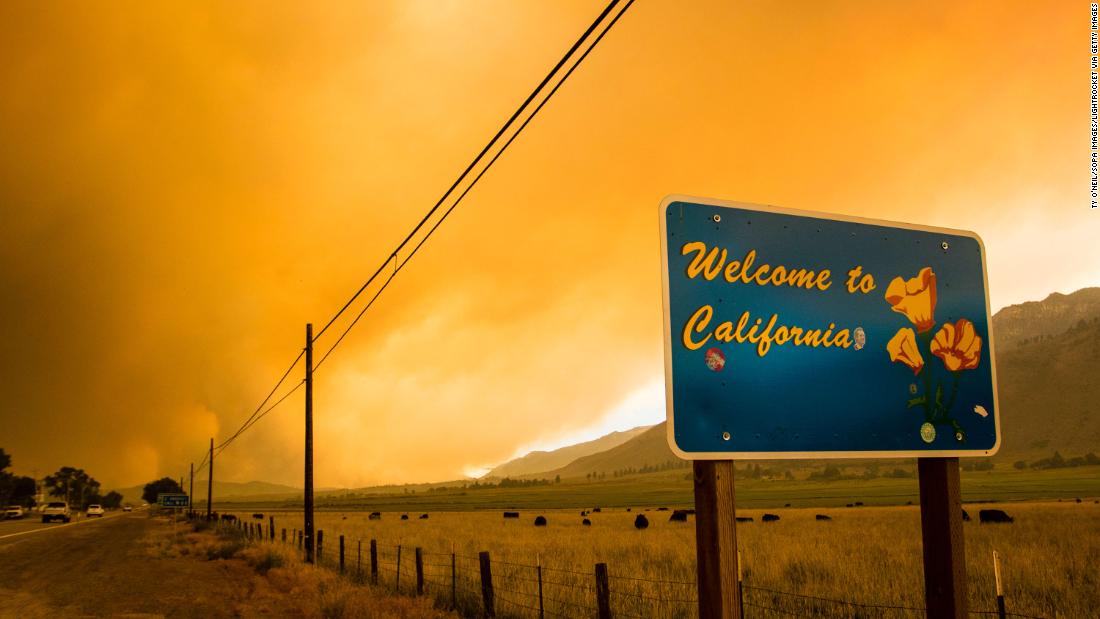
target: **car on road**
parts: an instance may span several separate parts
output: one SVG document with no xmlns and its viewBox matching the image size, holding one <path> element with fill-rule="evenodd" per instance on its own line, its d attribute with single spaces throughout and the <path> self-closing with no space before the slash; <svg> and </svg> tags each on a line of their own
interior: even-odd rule
<svg viewBox="0 0 1100 619">
<path fill-rule="evenodd" d="M 133 506 L 131 505 L 126 505 L 123 507 L 123 511 L 126 512 L 132 512 L 133 510 Z"/>
<path fill-rule="evenodd" d="M 24 517 L 25 513 L 22 507 L 23 506 L 13 505 L 7 507 L 4 511 L 4 519 L 20 519 Z"/>
<path fill-rule="evenodd" d="M 105 512 L 104 508 L 98 504 L 90 504 L 86 510 L 86 516 L 89 517 L 97 516 L 99 517 L 103 517 Z"/>
<path fill-rule="evenodd" d="M 54 520 L 59 520 L 66 523 L 71 522 L 71 512 L 69 506 L 66 502 L 49 502 L 42 511 L 42 522 L 47 523 Z"/>
</svg>

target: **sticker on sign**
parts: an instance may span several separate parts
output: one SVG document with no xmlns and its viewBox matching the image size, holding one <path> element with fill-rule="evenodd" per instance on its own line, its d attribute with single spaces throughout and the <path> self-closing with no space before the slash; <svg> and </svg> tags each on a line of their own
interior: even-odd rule
<svg viewBox="0 0 1100 619">
<path fill-rule="evenodd" d="M 660 207 L 668 441 L 673 451 L 684 459 L 876 458 L 993 455 L 999 447 L 1000 433 L 984 248 L 979 237 L 971 232 L 692 197 L 669 196 Z"/>
</svg>

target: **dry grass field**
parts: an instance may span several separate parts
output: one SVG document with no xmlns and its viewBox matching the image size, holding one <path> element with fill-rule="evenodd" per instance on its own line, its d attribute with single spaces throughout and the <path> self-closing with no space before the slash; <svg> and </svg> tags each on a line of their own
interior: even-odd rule
<svg viewBox="0 0 1100 619">
<path fill-rule="evenodd" d="M 381 585 L 408 593 L 415 591 L 414 552 L 422 548 L 427 593 L 448 604 L 451 598 L 451 552 L 455 554 L 457 596 L 460 608 L 476 609 L 480 601 L 478 551 L 490 551 L 498 613 L 531 617 L 538 605 L 536 565 L 541 564 L 546 616 L 589 616 L 595 612 L 595 563 L 608 563 L 612 610 L 620 617 L 694 617 L 695 575 L 694 523 L 669 522 L 670 511 L 616 508 L 588 514 L 592 526 L 583 526 L 579 510 L 525 510 L 518 519 L 503 519 L 500 511 L 432 512 L 426 520 L 414 511 L 403 521 L 400 513 L 385 512 L 380 520 L 369 520 L 366 512 L 318 512 L 316 528 L 324 532 L 322 563 L 334 566 L 338 559 L 338 538 L 345 535 L 347 572 L 355 577 L 360 544 L 363 576 L 369 573 L 369 541 L 378 540 Z M 915 506 L 883 507 L 769 509 L 782 518 L 778 522 L 762 523 L 760 509 L 738 513 L 755 518 L 753 523 L 739 523 L 737 531 L 742 558 L 747 616 L 923 617 L 923 590 L 919 513 Z M 971 611 L 993 611 L 996 607 L 992 551 L 1000 552 L 1008 611 L 1022 615 L 1045 617 L 1095 617 L 1100 600 L 1100 504 L 1086 502 L 998 503 L 1017 520 L 1012 524 L 978 524 L 979 505 L 966 506 L 975 520 L 965 524 Z M 276 529 L 301 529 L 300 512 L 266 512 L 276 517 Z M 632 525 L 639 512 L 649 519 L 650 527 L 639 531 Z M 532 526 L 538 514 L 547 518 L 546 527 Z M 818 512 L 832 516 L 832 521 L 816 521 Z M 400 577 L 397 571 L 400 545 Z"/>
</svg>

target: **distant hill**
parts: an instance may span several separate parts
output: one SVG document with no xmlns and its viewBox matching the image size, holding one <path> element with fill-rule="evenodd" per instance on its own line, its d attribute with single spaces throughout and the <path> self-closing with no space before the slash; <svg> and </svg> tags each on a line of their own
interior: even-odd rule
<svg viewBox="0 0 1100 619">
<path fill-rule="evenodd" d="M 303 489 L 285 485 L 256 481 L 242 483 L 236 482 L 219 482 L 215 480 L 212 490 L 215 499 L 242 497 L 252 497 L 264 495 L 288 495 L 301 494 Z M 135 504 L 141 504 L 144 484 L 116 490 L 124 497 L 124 502 Z M 207 491 L 207 483 L 205 479 L 196 479 L 194 493 L 196 502 L 205 502 Z M 185 478 L 184 492 L 188 490 L 188 484 Z"/>
<path fill-rule="evenodd" d="M 551 451 L 535 451 L 495 467 L 483 477 L 487 479 L 510 477 L 514 478 L 547 472 L 564 466 L 577 459 L 614 448 L 641 434 L 653 426 L 640 426 L 629 430 L 613 432 L 594 440 L 568 446 Z"/>
<path fill-rule="evenodd" d="M 544 476 L 552 476 L 560 474 L 563 478 L 584 476 L 590 473 L 612 473 L 619 470 L 633 469 L 638 470 L 648 467 L 659 467 L 670 462 L 680 462 L 667 445 L 667 421 L 649 428 L 636 437 L 612 449 L 580 458 L 560 468 L 549 472 Z"/>
<path fill-rule="evenodd" d="M 1057 449 L 1064 457 L 1079 456 L 1091 451 L 1100 452 L 1100 381 L 1096 377 L 1100 362 L 1100 288 L 1086 288 L 1068 295 L 1054 293 L 1041 301 L 1029 302 L 1004 308 L 993 316 L 1003 440 L 997 460 L 1033 459 L 1049 456 Z M 648 467 L 658 467 L 677 459 L 667 446 L 666 423 L 662 422 L 617 447 L 581 457 L 559 468 L 539 473 L 543 478 L 559 475 L 566 478 Z M 798 462 L 788 460 L 788 466 L 798 466 Z"/>
<path fill-rule="evenodd" d="M 998 353 L 1012 349 L 1022 343 L 1055 336 L 1064 332 L 1083 320 L 1087 321 L 1100 316 L 1100 288 L 1093 287 L 1082 289 L 1068 295 L 1053 293 L 1043 300 L 1023 303 L 1006 307 L 996 313 L 993 318 L 995 341 Z"/>
</svg>

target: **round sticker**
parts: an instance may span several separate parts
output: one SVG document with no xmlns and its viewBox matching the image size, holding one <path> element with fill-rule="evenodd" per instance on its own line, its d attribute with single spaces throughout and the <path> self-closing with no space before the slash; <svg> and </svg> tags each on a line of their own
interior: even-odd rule
<svg viewBox="0 0 1100 619">
<path fill-rule="evenodd" d="M 854 332 L 854 340 L 855 338 L 854 347 L 856 351 L 860 350 L 865 347 L 866 341 L 866 336 L 864 331 L 862 327 L 857 327 Z"/>
<path fill-rule="evenodd" d="M 923 441 L 930 444 L 935 440 L 936 432 L 934 425 L 926 421 L 920 428 L 920 435 Z"/>
<path fill-rule="evenodd" d="M 705 352 L 705 362 L 708 368 L 716 372 L 722 370 L 725 364 L 725 355 L 716 347 L 712 347 Z"/>
</svg>

